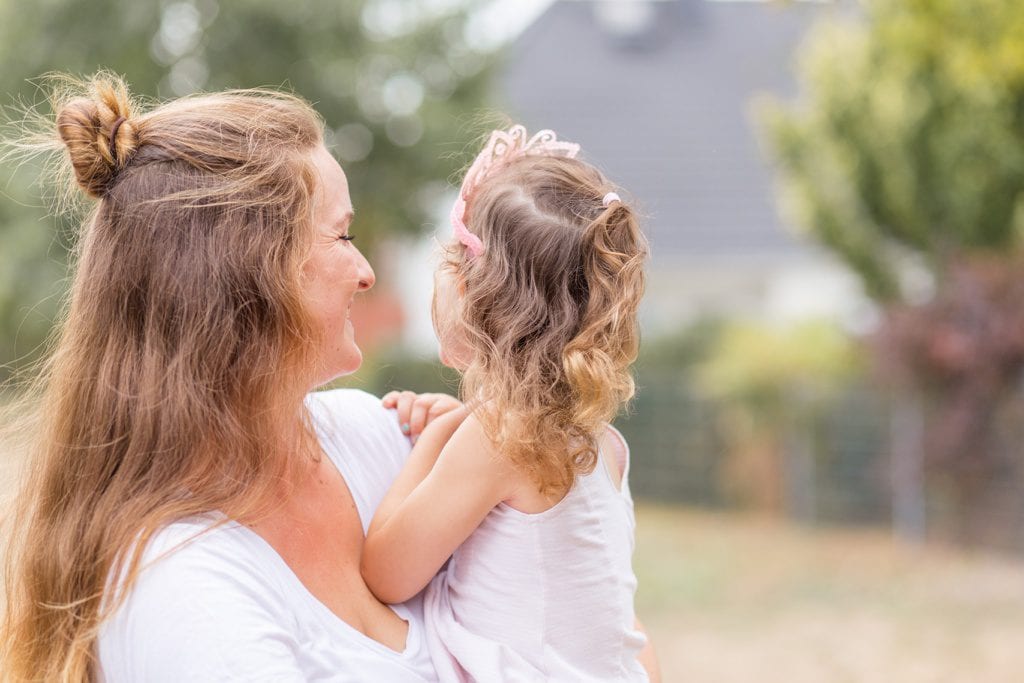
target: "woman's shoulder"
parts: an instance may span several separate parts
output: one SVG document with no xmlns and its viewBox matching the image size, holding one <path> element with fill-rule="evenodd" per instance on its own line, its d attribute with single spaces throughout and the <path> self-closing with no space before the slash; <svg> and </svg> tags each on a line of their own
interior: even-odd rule
<svg viewBox="0 0 1024 683">
<path fill-rule="evenodd" d="M 377 506 L 406 461 L 411 450 L 411 441 L 401 431 L 395 409 L 385 409 L 379 398 L 361 390 L 351 389 L 338 389 L 313 393 L 307 397 L 307 404 L 322 448 L 343 476 L 357 505 L 365 527 L 369 522 Z"/>
<path fill-rule="evenodd" d="M 378 420 L 389 412 L 382 405 L 379 398 L 363 390 L 351 388 L 339 388 L 312 392 L 307 395 L 307 407 L 319 417 L 325 417 L 335 420 L 347 421 L 360 418 Z"/>
<path fill-rule="evenodd" d="M 366 438 L 382 439 L 405 445 L 407 439 L 401 432 L 394 409 L 388 409 L 383 406 L 380 398 L 362 390 L 344 388 L 308 393 L 306 404 L 321 435 L 342 436 L 350 440 L 358 440 Z"/>
<path fill-rule="evenodd" d="M 146 544 L 139 573 L 125 596 L 101 629 L 98 644 L 101 666 L 108 680 L 173 680 L 163 675 L 174 670 L 186 678 L 200 671 L 216 671 L 223 661 L 239 656 L 273 667 L 288 659 L 287 647 L 270 657 L 267 642 L 272 641 L 287 646 L 290 635 L 286 629 L 289 622 L 288 591 L 251 537 L 256 535 L 239 524 L 205 516 L 172 523 L 161 529 Z M 252 649 L 240 654 L 239 648 Z"/>
<path fill-rule="evenodd" d="M 238 523 L 213 514 L 176 521 L 163 527 L 150 538 L 141 556 L 140 570 L 131 592 L 130 601 L 136 604 L 157 599 L 163 601 L 168 593 L 180 597 L 193 592 L 195 598 L 207 591 L 229 592 L 235 589 L 258 589 L 268 597 L 274 594 L 270 589 L 274 579 L 267 569 L 266 559 L 255 534 Z"/>
<path fill-rule="evenodd" d="M 218 555 L 222 549 L 227 554 L 237 551 L 243 540 L 238 533 L 242 527 L 238 523 L 230 520 L 220 513 L 212 512 L 178 520 L 165 525 L 151 536 L 147 543 L 143 555 L 144 559 L 149 563 L 174 557 L 185 558 Z"/>
<path fill-rule="evenodd" d="M 322 444 L 333 460 L 354 458 L 361 461 L 367 454 L 374 460 L 384 460 L 400 466 L 408 456 L 411 445 L 408 438 L 401 431 L 395 409 L 384 408 L 379 397 L 357 389 L 336 389 L 311 393 L 307 398 L 307 405 Z"/>
</svg>

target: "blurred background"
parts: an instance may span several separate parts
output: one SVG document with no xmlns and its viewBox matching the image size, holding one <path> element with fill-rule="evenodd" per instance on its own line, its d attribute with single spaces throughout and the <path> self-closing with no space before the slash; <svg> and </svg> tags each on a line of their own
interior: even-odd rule
<svg viewBox="0 0 1024 683">
<path fill-rule="evenodd" d="M 442 237 L 458 178 L 498 113 L 535 129 L 548 126 L 583 149 L 641 207 L 652 246 L 636 400 L 617 423 L 633 447 L 631 486 L 638 505 L 638 608 L 659 650 L 667 681 L 1024 681 L 1024 332 L 1024 4 L 1016 0 L 836 0 L 760 2 L 756 0 L 196 0 L 136 2 L 128 0 L 0 0 L 0 88 L 4 105 L 45 104 L 38 77 L 55 70 L 85 75 L 102 66 L 125 76 L 137 93 L 156 100 L 203 90 L 258 86 L 285 87 L 313 101 L 326 120 L 328 142 L 348 174 L 359 219 L 353 229 L 377 270 L 378 283 L 353 316 L 367 362 L 346 384 L 380 394 L 391 388 L 456 391 L 456 379 L 438 366 L 428 313 L 435 232 Z M 33 165 L 0 169 L 0 381 L 14 378 L 42 354 L 66 287 L 67 255 L 76 242 L 76 221 L 53 215 Z"/>
</svg>

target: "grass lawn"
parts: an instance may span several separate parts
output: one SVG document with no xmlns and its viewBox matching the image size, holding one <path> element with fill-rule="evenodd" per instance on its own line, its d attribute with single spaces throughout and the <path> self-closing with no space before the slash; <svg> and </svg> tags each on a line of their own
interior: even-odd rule
<svg viewBox="0 0 1024 683">
<path fill-rule="evenodd" d="M 639 582 L 636 607 L 657 648 L 666 682 L 724 683 L 941 682 L 985 683 L 1024 682 L 1024 559 L 931 546 L 912 546 L 894 542 L 884 530 L 805 529 L 771 519 L 640 504 L 637 509 L 638 527 L 635 567 Z"/>
</svg>

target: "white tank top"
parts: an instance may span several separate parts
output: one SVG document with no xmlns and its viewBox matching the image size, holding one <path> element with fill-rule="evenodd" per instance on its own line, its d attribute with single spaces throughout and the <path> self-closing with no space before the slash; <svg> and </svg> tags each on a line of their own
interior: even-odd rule
<svg viewBox="0 0 1024 683">
<path fill-rule="evenodd" d="M 544 512 L 528 515 L 502 503 L 492 510 L 477 529 L 454 553 L 446 569 L 434 579 L 425 593 L 424 612 L 426 640 L 441 682 L 610 681 L 648 681 L 647 674 L 636 659 L 646 640 L 635 627 L 633 600 L 637 583 L 631 567 L 635 521 L 627 480 L 629 455 L 625 440 L 611 427 L 623 480 L 621 490 L 615 487 L 602 456 L 592 473 L 579 477 L 564 499 Z"/>
</svg>

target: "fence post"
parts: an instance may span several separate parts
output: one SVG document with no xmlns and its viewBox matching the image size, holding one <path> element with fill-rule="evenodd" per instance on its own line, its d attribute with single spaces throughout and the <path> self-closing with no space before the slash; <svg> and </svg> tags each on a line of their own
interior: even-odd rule
<svg viewBox="0 0 1024 683">
<path fill-rule="evenodd" d="M 890 425 L 890 458 L 892 494 L 892 522 L 894 535 L 901 539 L 918 542 L 925 540 L 927 526 L 926 497 L 924 471 L 924 411 L 919 397 L 903 395 L 894 399 Z"/>
</svg>

